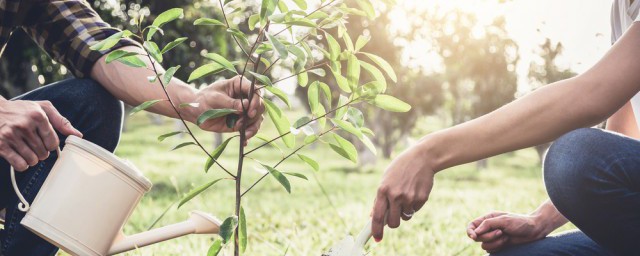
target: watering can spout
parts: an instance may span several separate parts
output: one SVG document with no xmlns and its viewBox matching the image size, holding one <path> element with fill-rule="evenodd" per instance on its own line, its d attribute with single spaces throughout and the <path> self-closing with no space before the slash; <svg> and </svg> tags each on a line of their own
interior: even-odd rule
<svg viewBox="0 0 640 256">
<path fill-rule="evenodd" d="M 218 219 L 213 216 L 203 212 L 197 211 L 192 211 L 189 220 L 166 226 L 129 236 L 121 234 L 117 237 L 109 250 L 108 255 L 116 254 L 153 244 L 186 235 L 193 234 L 218 234 L 221 223 Z"/>
</svg>

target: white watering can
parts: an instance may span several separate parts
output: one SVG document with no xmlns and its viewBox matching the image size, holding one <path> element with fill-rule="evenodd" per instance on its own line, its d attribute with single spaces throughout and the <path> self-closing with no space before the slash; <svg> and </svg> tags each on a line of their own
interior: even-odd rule
<svg viewBox="0 0 640 256">
<path fill-rule="evenodd" d="M 11 176 L 14 188 L 20 200 L 19 209 L 27 213 L 21 222 L 23 226 L 54 245 L 73 255 L 84 255 L 99 256 L 116 254 L 189 234 L 217 234 L 221 223 L 217 218 L 202 212 L 194 211 L 188 220 L 178 223 L 129 236 L 123 235 L 122 228 L 144 194 L 150 190 L 152 183 L 146 178 L 132 164 L 125 162 L 106 150 L 92 143 L 74 136 L 68 136 L 63 152 L 58 151 L 58 158 L 32 205 L 27 202 L 19 191 L 15 179 L 15 171 L 11 167 Z"/>
</svg>

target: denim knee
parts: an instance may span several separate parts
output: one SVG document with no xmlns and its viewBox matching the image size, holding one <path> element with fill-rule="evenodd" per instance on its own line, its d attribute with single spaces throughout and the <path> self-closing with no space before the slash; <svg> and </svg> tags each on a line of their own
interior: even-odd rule
<svg viewBox="0 0 640 256">
<path fill-rule="evenodd" d="M 548 150 L 543 165 L 545 185 L 549 196 L 558 209 L 566 209 L 571 208 L 569 205 L 583 199 L 588 199 L 589 190 L 594 188 L 591 184 L 594 173 L 598 171 L 599 159 L 595 157 L 595 151 L 600 150 L 598 141 L 598 137 L 605 133 L 601 130 L 589 128 L 582 128 L 568 133 L 555 141 Z"/>
<path fill-rule="evenodd" d="M 72 80 L 62 82 L 65 83 L 55 97 L 51 100 L 61 112 L 67 112 L 69 121 L 86 136 L 84 137 L 108 150 L 113 151 L 117 145 L 120 135 L 124 110 L 123 104 L 101 85 L 95 81 L 90 79 L 70 79 Z"/>
</svg>

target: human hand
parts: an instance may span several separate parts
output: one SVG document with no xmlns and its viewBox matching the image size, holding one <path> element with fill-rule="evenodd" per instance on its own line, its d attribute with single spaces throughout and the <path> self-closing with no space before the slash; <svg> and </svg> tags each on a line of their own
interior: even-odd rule
<svg viewBox="0 0 640 256">
<path fill-rule="evenodd" d="M 0 156 L 18 171 L 24 171 L 30 166 L 36 165 L 39 161 L 44 160 L 49 156 L 49 152 L 55 150 L 59 144 L 59 139 L 56 133 L 56 130 L 65 135 L 74 135 L 82 138 L 82 133 L 73 127 L 69 121 L 59 113 L 49 101 L 12 101 L 0 99 Z"/>
<path fill-rule="evenodd" d="M 522 215 L 499 212 L 493 212 L 474 220 L 467 226 L 467 233 L 470 238 L 477 242 L 481 242 L 481 247 L 489 253 L 498 251 L 508 246 L 526 243 L 542 239 L 551 232 L 545 228 L 544 222 L 538 217 L 531 215 Z"/>
<path fill-rule="evenodd" d="M 256 134 L 263 120 L 264 106 L 258 92 L 254 92 L 251 103 L 247 99 L 250 92 L 251 83 L 248 79 L 237 76 L 230 79 L 218 81 L 199 91 L 196 96 L 196 103 L 199 103 L 195 110 L 196 114 L 193 119 L 194 124 L 198 116 L 208 109 L 236 109 L 241 116 L 232 128 L 228 128 L 224 117 L 210 119 L 199 126 L 204 130 L 215 132 L 230 132 L 237 131 L 247 122 L 246 135 L 247 140 Z M 247 111 L 249 119 L 247 121 L 242 117 L 243 107 L 250 107 Z M 240 98 L 244 98 L 241 102 Z"/>
<path fill-rule="evenodd" d="M 399 227 L 401 218 L 406 221 L 410 219 L 416 211 L 420 210 L 427 200 L 433 185 L 435 172 L 423 155 L 421 155 L 420 150 L 414 147 L 403 153 L 394 160 L 387 169 L 378 190 L 372 215 L 372 235 L 377 242 L 381 241 L 383 237 L 383 231 L 385 223 L 385 215 L 387 215 L 386 222 L 390 228 L 395 228 Z"/>
</svg>

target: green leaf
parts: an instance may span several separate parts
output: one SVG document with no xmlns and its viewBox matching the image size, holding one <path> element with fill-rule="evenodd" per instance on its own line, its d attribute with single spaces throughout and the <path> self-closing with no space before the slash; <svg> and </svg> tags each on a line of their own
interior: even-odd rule
<svg viewBox="0 0 640 256">
<path fill-rule="evenodd" d="M 216 179 L 200 186 L 190 191 L 186 196 L 182 198 L 178 206 L 179 209 L 182 205 L 183 205 L 191 200 L 198 195 L 207 190 L 207 189 L 223 179 Z"/>
<path fill-rule="evenodd" d="M 344 33 L 344 35 L 342 37 L 346 47 L 348 51 L 352 53 L 355 52 L 354 45 L 352 40 L 348 33 Z"/>
<path fill-rule="evenodd" d="M 227 244 L 230 240 L 232 236 L 234 231 L 236 228 L 238 224 L 238 218 L 237 216 L 233 216 L 226 219 L 225 219 L 220 227 L 220 231 L 219 235 L 220 235 L 224 244 Z"/>
<path fill-rule="evenodd" d="M 392 96 L 388 95 L 377 95 L 375 99 L 370 103 L 373 104 L 373 105 L 388 111 L 395 112 L 407 112 L 411 109 L 410 105 Z"/>
<path fill-rule="evenodd" d="M 299 173 L 287 172 L 283 172 L 283 174 L 296 177 L 301 179 L 308 180 L 308 178 L 304 175 Z"/>
<path fill-rule="evenodd" d="M 318 140 L 319 136 L 314 134 L 314 135 L 307 136 L 304 140 L 305 145 L 308 145 Z"/>
<path fill-rule="evenodd" d="M 360 35 L 357 40 L 355 45 L 355 49 L 353 49 L 357 52 L 361 50 L 370 40 L 371 38 L 370 36 L 366 36 Z"/>
<path fill-rule="evenodd" d="M 352 91 L 355 91 L 358 86 L 359 82 L 360 72 L 360 67 L 359 62 L 357 58 L 354 54 L 350 54 L 348 58 L 347 73 L 348 84 Z"/>
<path fill-rule="evenodd" d="M 335 39 L 335 38 L 328 33 L 325 33 L 326 38 L 329 48 L 329 59 L 332 60 L 337 60 L 339 55 L 340 55 L 341 49 L 339 44 Z"/>
<path fill-rule="evenodd" d="M 374 19 L 375 17 L 375 11 L 373 5 L 368 1 L 370 0 L 357 0 L 357 4 L 359 5 L 360 9 L 364 11 L 369 19 Z"/>
<path fill-rule="evenodd" d="M 386 72 L 389 77 L 393 82 L 397 82 L 397 77 L 391 65 L 386 61 L 382 58 L 373 54 L 362 52 L 360 52 L 369 58 L 376 64 Z"/>
<path fill-rule="evenodd" d="M 162 135 L 157 138 L 158 141 L 161 142 L 170 137 L 180 134 L 185 133 L 184 131 L 177 131 L 168 133 Z"/>
<path fill-rule="evenodd" d="M 270 138 L 265 135 L 261 133 L 259 133 L 254 136 L 254 137 L 261 140 L 266 143 L 269 143 L 266 145 L 271 146 L 275 148 L 279 150 L 277 151 L 280 151 L 280 153 L 283 153 L 283 151 L 279 145 L 278 147 L 278 145 L 275 141 L 271 141 L 271 138 Z"/>
<path fill-rule="evenodd" d="M 183 15 L 183 10 L 180 8 L 172 8 L 160 14 L 155 18 L 153 23 L 151 24 L 154 26 L 161 27 L 161 26 L 178 18 Z"/>
<path fill-rule="evenodd" d="M 360 66 L 366 71 L 377 81 L 381 83 L 383 90 L 379 92 L 381 92 L 381 93 L 385 91 L 387 86 L 386 79 L 380 70 L 376 67 L 366 62 L 362 61 L 360 61 Z"/>
<path fill-rule="evenodd" d="M 332 96 L 330 87 L 325 83 L 323 82 L 319 82 L 318 85 L 319 87 L 322 91 L 325 96 L 325 99 L 329 108 L 330 109 L 331 109 L 332 101 Z"/>
<path fill-rule="evenodd" d="M 371 140 L 366 136 L 362 135 L 364 136 L 360 138 L 361 142 L 375 155 L 377 155 L 377 151 L 375 146 Z"/>
<path fill-rule="evenodd" d="M 159 100 L 153 100 L 147 101 L 139 105 L 131 110 L 130 115 L 133 115 L 138 112 L 146 109 L 154 105 L 159 102 L 164 101 L 166 101 L 162 99 L 157 99 Z"/>
<path fill-rule="evenodd" d="M 177 145 L 170 150 L 173 151 L 181 148 L 184 147 L 192 145 L 197 145 L 193 142 L 186 142 L 182 143 L 178 145 Z"/>
<path fill-rule="evenodd" d="M 188 82 L 195 80 L 204 76 L 218 73 L 225 69 L 223 66 L 217 63 L 209 63 L 199 67 L 191 73 L 188 79 Z"/>
<path fill-rule="evenodd" d="M 267 17 L 272 15 L 275 10 L 278 0 L 262 0 L 261 8 L 260 13 L 260 20 L 264 23 L 265 22 Z"/>
<path fill-rule="evenodd" d="M 310 123 L 311 119 L 310 117 L 305 116 L 303 117 L 302 117 L 297 120 L 294 123 L 292 127 L 296 128 L 294 129 L 299 129 L 306 125 Z"/>
<path fill-rule="evenodd" d="M 134 52 L 129 52 L 121 50 L 114 50 L 107 55 L 106 60 L 105 62 L 108 64 L 116 60 L 123 58 L 123 57 L 134 56 L 138 55 L 138 53 Z"/>
<path fill-rule="evenodd" d="M 157 29 L 161 27 L 165 24 L 174 20 L 178 18 L 183 15 L 183 10 L 180 8 L 172 8 L 162 13 L 155 18 L 153 24 L 152 22 L 152 26 L 154 26 L 158 28 L 151 27 L 153 28 L 150 28 L 147 34 L 147 40 L 150 40 L 155 33 L 156 33 Z"/>
<path fill-rule="evenodd" d="M 356 108 L 349 108 L 347 111 L 347 120 L 356 127 L 360 128 L 361 127 L 364 125 L 364 117 L 363 112 Z"/>
<path fill-rule="evenodd" d="M 317 111 L 311 113 L 315 116 L 318 117 L 326 115 L 326 111 L 324 107 L 325 106 L 319 105 Z M 320 118 L 316 121 L 318 121 L 318 125 L 319 129 L 323 130 L 326 124 L 326 118 L 324 117 L 322 118 Z"/>
<path fill-rule="evenodd" d="M 363 133 L 364 134 L 370 135 L 371 136 L 375 136 L 374 132 L 370 129 L 365 127 L 361 127 L 360 129 Z"/>
<path fill-rule="evenodd" d="M 307 71 L 307 72 L 312 73 L 318 76 L 322 77 L 326 76 L 326 71 L 324 69 L 320 68 L 315 68 L 317 69 L 312 69 Z"/>
<path fill-rule="evenodd" d="M 314 28 L 317 27 L 317 23 L 305 18 L 300 18 L 296 19 L 284 22 L 283 24 L 294 26 L 310 27 Z"/>
<path fill-rule="evenodd" d="M 198 118 L 196 124 L 200 125 L 209 120 L 225 116 L 233 113 L 237 113 L 239 111 L 232 109 L 211 109 L 202 113 Z"/>
<path fill-rule="evenodd" d="M 343 130 L 354 135 L 359 138 L 361 138 L 363 135 L 361 131 L 350 123 L 339 119 L 332 119 L 331 121 L 337 126 Z"/>
<path fill-rule="evenodd" d="M 297 74 L 298 73 L 303 69 L 307 62 L 307 56 L 304 50 L 299 47 L 295 45 L 290 45 L 288 49 L 289 52 L 293 54 L 296 57 L 294 65 L 294 70 Z"/>
<path fill-rule="evenodd" d="M 352 143 L 338 135 L 334 133 L 333 135 L 335 140 L 338 144 L 330 144 L 330 147 L 336 152 L 347 159 L 353 161 L 351 162 L 357 163 L 358 159 L 358 156 L 357 151 L 355 147 Z"/>
<path fill-rule="evenodd" d="M 286 1 L 278 1 L 277 6 L 281 13 L 285 13 L 289 12 L 289 9 L 285 2 Z M 270 19 L 270 21 L 272 17 L 276 15 L 271 15 Z"/>
<path fill-rule="evenodd" d="M 306 163 L 316 171 L 319 171 L 319 165 L 316 161 L 305 155 L 299 154 L 296 155 L 300 158 L 300 159 Z"/>
<path fill-rule="evenodd" d="M 209 53 L 204 56 L 216 62 L 224 67 L 228 70 L 237 74 L 237 71 L 232 63 L 222 56 L 218 54 L 214 53 Z"/>
<path fill-rule="evenodd" d="M 291 188 L 289 180 L 280 172 L 277 170 L 269 166 L 262 164 L 269 172 L 286 190 L 289 193 L 291 193 Z"/>
<path fill-rule="evenodd" d="M 324 19 L 330 16 L 325 12 L 317 10 L 317 11 L 314 12 L 308 15 L 306 18 L 311 20 L 318 19 Z M 304 1 L 302 0 L 301 0 L 299 1 Z"/>
<path fill-rule="evenodd" d="M 307 9 L 307 5 L 306 0 L 293 0 L 293 1 L 301 10 L 305 10 Z"/>
<path fill-rule="evenodd" d="M 336 110 L 334 118 L 338 119 L 342 119 L 347 112 L 349 107 L 350 106 L 345 106 L 344 105 L 348 103 L 349 101 L 350 100 L 346 97 L 342 95 L 340 95 L 337 106 L 342 108 Z"/>
<path fill-rule="evenodd" d="M 137 56 L 125 56 L 127 57 L 123 57 L 116 60 L 117 61 L 131 67 L 137 67 L 135 68 L 142 67 L 147 67 L 147 64 Z"/>
<path fill-rule="evenodd" d="M 336 71 L 332 69 L 332 74 L 334 75 L 336 82 L 341 90 L 347 93 L 351 93 L 352 91 L 349 85 L 348 79 L 341 75 L 339 71 Z"/>
<path fill-rule="evenodd" d="M 187 37 L 180 37 L 182 38 L 178 38 L 166 45 L 165 46 L 161 51 L 162 54 L 164 54 L 174 48 L 188 39 Z"/>
<path fill-rule="evenodd" d="M 317 111 L 319 103 L 319 93 L 318 86 L 319 82 L 315 81 L 309 86 L 308 91 L 308 98 L 310 109 L 312 113 Z"/>
<path fill-rule="evenodd" d="M 222 22 L 215 19 L 209 18 L 198 18 L 200 19 L 196 19 L 193 24 L 195 25 L 214 26 L 222 26 L 226 27 L 226 24 Z"/>
<path fill-rule="evenodd" d="M 246 217 L 245 214 L 243 207 L 241 205 L 240 210 L 239 229 L 238 228 L 239 234 L 238 234 L 240 250 L 244 253 L 247 247 L 248 238 L 247 233 Z"/>
<path fill-rule="evenodd" d="M 267 99 L 264 99 L 264 102 L 267 112 L 279 133 L 282 137 L 283 141 L 288 148 L 293 148 L 295 145 L 295 138 L 290 132 L 290 122 L 278 107 L 274 103 Z"/>
<path fill-rule="evenodd" d="M 227 139 L 222 143 L 211 153 L 211 157 L 208 157 L 206 162 L 205 165 L 205 173 L 209 172 L 208 171 L 217 159 L 219 158 L 226 148 L 231 139 L 235 138 L 237 136 L 233 136 Z"/>
<path fill-rule="evenodd" d="M 154 60 L 159 63 L 162 63 L 163 59 L 162 55 L 157 45 L 153 42 L 149 41 L 145 41 L 143 44 L 144 47 L 149 53 Z"/>
<path fill-rule="evenodd" d="M 299 74 L 298 74 L 297 78 L 299 86 L 305 87 L 308 83 L 308 74 L 307 72 L 303 72 Z"/>
<path fill-rule="evenodd" d="M 285 93 L 285 92 L 278 88 L 279 87 L 271 86 L 267 86 L 264 88 L 276 96 L 280 99 L 290 108 L 291 108 L 291 106 L 288 97 Z"/>
<path fill-rule="evenodd" d="M 371 36 L 365 36 L 361 35 L 358 37 L 358 41 L 356 41 L 356 46 L 354 50 L 357 52 L 358 52 L 363 49 L 361 48 L 363 47 L 371 40 Z"/>
<path fill-rule="evenodd" d="M 222 240 L 220 240 L 216 239 L 210 247 L 207 253 L 207 256 L 217 256 L 220 252 L 222 248 Z"/>
<path fill-rule="evenodd" d="M 266 34 L 269 40 L 269 41 L 278 54 L 279 58 L 284 59 L 286 59 L 288 56 L 288 51 L 285 45 L 280 42 L 279 40 L 269 33 Z"/>
<path fill-rule="evenodd" d="M 249 71 L 247 71 L 251 74 L 261 83 L 266 86 L 270 87 L 274 86 L 273 85 L 270 79 L 266 76 L 255 72 Z"/>
<path fill-rule="evenodd" d="M 166 71 L 163 76 L 163 82 L 164 86 L 167 86 L 170 82 L 174 76 L 174 75 L 179 68 L 180 68 L 179 64 L 178 66 L 172 67 L 166 70 Z"/>
<path fill-rule="evenodd" d="M 249 17 L 248 24 L 250 30 L 254 30 L 255 29 L 257 24 L 260 20 L 260 18 L 259 14 L 254 14 Z"/>
<path fill-rule="evenodd" d="M 90 47 L 91 50 L 98 51 L 103 51 L 108 50 L 115 46 L 119 41 L 121 38 L 125 37 L 125 32 L 129 32 L 126 34 L 131 35 L 131 32 L 127 30 L 123 31 L 121 31 L 113 34 L 105 39 L 98 42 L 94 44 Z"/>
</svg>

